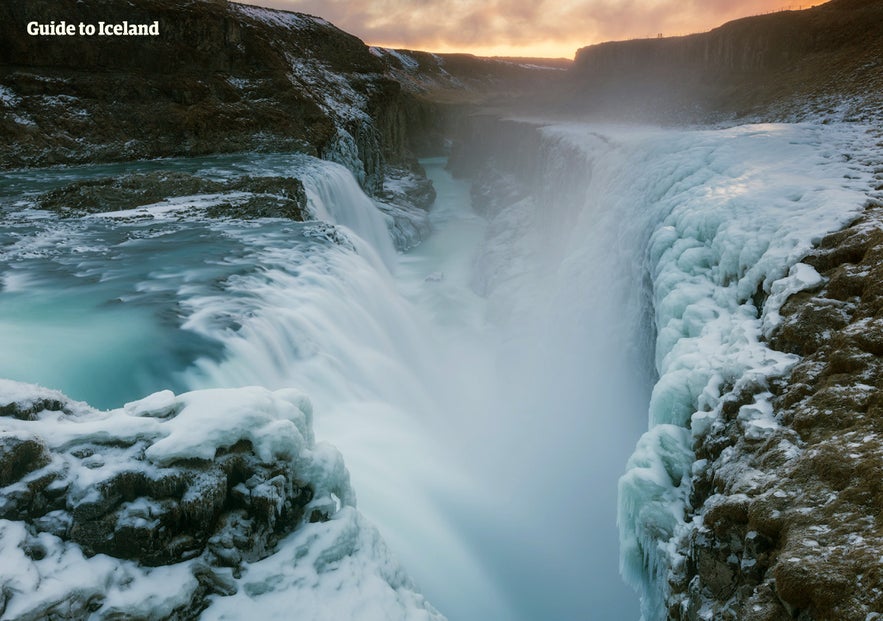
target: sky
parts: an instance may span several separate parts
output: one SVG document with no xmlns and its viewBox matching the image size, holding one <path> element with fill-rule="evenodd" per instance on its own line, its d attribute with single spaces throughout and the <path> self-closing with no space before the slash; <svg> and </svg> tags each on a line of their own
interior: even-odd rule
<svg viewBox="0 0 883 621">
<path fill-rule="evenodd" d="M 307 13 L 325 18 L 344 30 L 356 35 L 370 45 L 442 52 L 467 52 L 485 56 L 572 57 L 579 47 L 608 40 L 679 35 L 705 31 L 733 19 L 788 8 L 808 7 L 822 2 L 810 0 L 798 0 L 789 6 L 789 0 L 243 0 L 250 3 Z"/>
</svg>

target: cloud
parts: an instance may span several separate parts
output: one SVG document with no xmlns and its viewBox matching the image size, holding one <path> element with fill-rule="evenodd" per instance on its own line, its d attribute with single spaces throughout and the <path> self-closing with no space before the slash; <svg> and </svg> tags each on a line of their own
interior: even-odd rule
<svg viewBox="0 0 883 621">
<path fill-rule="evenodd" d="M 569 50 L 570 56 L 577 47 L 606 40 L 651 36 L 658 34 L 676 35 L 707 30 L 731 19 L 779 9 L 787 4 L 781 0 L 487 0 L 478 4 L 472 0 L 250 0 L 262 5 L 318 15 L 371 44 L 417 49 L 479 51 L 493 49 L 553 50 Z"/>
</svg>

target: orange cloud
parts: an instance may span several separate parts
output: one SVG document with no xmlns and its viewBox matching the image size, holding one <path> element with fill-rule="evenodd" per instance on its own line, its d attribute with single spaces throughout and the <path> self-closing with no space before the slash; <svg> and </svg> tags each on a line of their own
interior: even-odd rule
<svg viewBox="0 0 883 621">
<path fill-rule="evenodd" d="M 445 52 L 462 51 L 485 55 L 507 55 L 572 57 L 576 49 L 582 46 L 607 40 L 654 36 L 658 34 L 675 35 L 704 31 L 736 18 L 788 8 L 787 1 L 779 0 L 487 0 L 479 4 L 471 0 L 250 0 L 258 4 L 320 16 L 373 45 Z M 799 0 L 789 8 L 805 8 L 821 2 L 807 0 L 801 5 Z"/>
</svg>

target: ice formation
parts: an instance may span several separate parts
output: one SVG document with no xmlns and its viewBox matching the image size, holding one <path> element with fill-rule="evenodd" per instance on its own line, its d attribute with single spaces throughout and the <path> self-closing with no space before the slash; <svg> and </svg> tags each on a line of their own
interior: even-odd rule
<svg viewBox="0 0 883 621">
<path fill-rule="evenodd" d="M 759 394 L 752 410 L 756 427 L 776 425 L 764 386 L 793 366 L 796 357 L 771 350 L 761 339 L 778 321 L 778 309 L 790 293 L 818 285 L 820 278 L 811 267 L 797 263 L 821 236 L 848 223 L 864 205 L 862 166 L 840 157 L 840 150 L 863 144 L 861 129 L 828 128 L 810 125 L 764 125 L 672 135 L 665 133 L 640 140 L 653 156 L 642 158 L 635 217 L 649 218 L 653 224 L 647 247 L 647 265 L 651 278 L 656 337 L 655 362 L 658 377 L 650 401 L 649 430 L 641 439 L 620 481 L 620 519 L 623 576 L 641 592 L 644 619 L 663 619 L 668 572 L 681 561 L 675 543 L 685 524 L 693 468 L 701 468 L 691 450 L 691 438 L 703 434 L 719 414 L 723 394 L 748 388 Z"/>
<path fill-rule="evenodd" d="M 423 599 L 371 525 L 354 508 L 355 497 L 340 454 L 328 445 L 313 441 L 311 402 L 299 391 L 251 387 L 196 391 L 177 395 L 165 390 L 115 410 L 99 411 L 41 387 L 1 380 L 0 405 L 4 414 L 0 439 L 8 449 L 6 459 L 17 459 L 16 447 L 27 441 L 41 446 L 42 458 L 3 467 L 31 469 L 16 482 L 4 481 L 0 544 L 0 580 L 4 585 L 4 618 L 14 619 L 58 615 L 107 617 L 118 613 L 157 620 L 204 608 L 203 618 L 244 618 L 262 614 L 282 616 L 296 600 L 299 619 L 349 618 L 426 620 L 443 618 Z M 248 547 L 240 552 L 251 563 L 231 562 L 225 537 L 238 537 L 236 512 L 219 509 L 223 525 L 210 538 L 205 552 L 182 553 L 179 561 L 159 567 L 94 552 L 112 544 L 83 535 L 92 514 L 115 513 L 116 521 L 107 537 L 137 538 L 142 528 L 161 536 L 166 520 L 173 519 L 177 483 L 183 480 L 188 487 L 179 500 L 181 512 L 197 511 L 216 494 L 195 463 L 211 464 L 218 456 L 227 455 L 244 443 L 250 448 L 237 464 L 256 459 L 255 475 L 229 492 L 251 494 L 254 502 L 270 503 L 270 517 L 282 518 L 288 498 L 279 490 L 295 481 L 295 497 L 308 487 L 311 498 L 304 508 L 302 522 L 273 549 L 253 558 Z M 154 498 L 128 490 L 140 478 L 167 492 Z M 262 483 L 255 481 L 267 466 L 277 475 Z M 256 534 L 248 545 L 258 547 Z M 228 486 L 236 473 L 227 473 Z"/>
</svg>

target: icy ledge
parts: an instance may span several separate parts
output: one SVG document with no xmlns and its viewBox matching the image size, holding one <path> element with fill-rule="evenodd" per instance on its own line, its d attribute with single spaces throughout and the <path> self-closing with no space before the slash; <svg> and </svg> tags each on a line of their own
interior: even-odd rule
<svg viewBox="0 0 883 621">
<path fill-rule="evenodd" d="M 0 379 L 0 619 L 76 618 L 203 619 L 282 618 L 439 620 L 443 618 L 421 596 L 370 524 L 357 512 L 347 470 L 337 449 L 313 440 L 311 403 L 295 390 L 270 391 L 257 387 L 198 391 L 177 395 L 165 390 L 115 410 L 101 412 L 56 391 Z"/>
<path fill-rule="evenodd" d="M 735 415 L 744 422 L 745 434 L 759 441 L 770 438 L 783 423 L 773 410 L 773 386 L 800 360 L 797 355 L 771 349 L 765 339 L 782 323 L 781 306 L 790 295 L 820 286 L 824 278 L 811 266 L 800 262 L 825 233 L 838 230 L 856 218 L 867 198 L 869 154 L 876 148 L 874 135 L 857 126 L 762 125 L 657 135 L 625 134 L 622 148 L 639 155 L 624 170 L 643 172 L 619 191 L 634 198 L 639 217 L 649 220 L 645 268 L 650 276 L 655 329 L 655 365 L 658 376 L 649 405 L 649 430 L 641 437 L 618 487 L 622 574 L 641 594 L 643 619 L 650 621 L 677 617 L 670 587 L 691 570 L 684 543 L 702 523 L 706 508 L 693 482 L 704 478 L 710 462 L 696 452 L 696 446 Z M 774 482 L 775 474 L 742 468 L 736 492 L 747 493 Z M 792 441 L 776 444 L 783 455 L 798 449 Z M 729 447 L 721 452 L 723 460 L 741 458 Z M 721 491 L 715 478 L 712 492 Z"/>
</svg>

